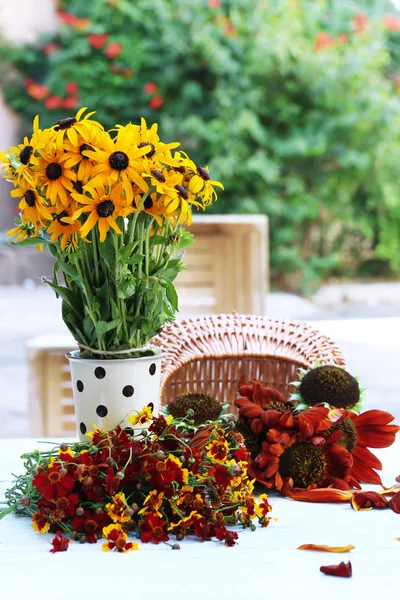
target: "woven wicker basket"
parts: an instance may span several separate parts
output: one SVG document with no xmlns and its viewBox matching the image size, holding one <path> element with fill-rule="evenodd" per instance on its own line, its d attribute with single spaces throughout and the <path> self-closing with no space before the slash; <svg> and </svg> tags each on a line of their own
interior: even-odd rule
<svg viewBox="0 0 400 600">
<path fill-rule="evenodd" d="M 309 325 L 283 320 L 275 320 L 260 316 L 235 314 L 236 313 L 186 319 L 165 327 L 153 341 L 168 352 L 163 367 L 163 375 L 161 391 L 161 404 L 169 404 L 178 394 L 190 391 L 202 391 L 216 397 L 222 403 L 229 403 L 231 412 L 236 412 L 234 405 L 239 382 L 258 378 L 264 385 L 276 388 L 287 398 L 290 392 L 287 384 L 297 379 L 297 371 L 299 367 L 310 368 L 318 361 L 322 364 L 327 364 L 333 361 L 340 366 L 346 365 L 340 351 L 329 338 L 312 329 Z"/>
</svg>

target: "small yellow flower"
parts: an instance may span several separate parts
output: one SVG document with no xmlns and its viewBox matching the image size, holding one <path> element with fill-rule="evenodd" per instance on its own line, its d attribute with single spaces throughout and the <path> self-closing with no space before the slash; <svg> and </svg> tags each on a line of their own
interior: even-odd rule
<svg viewBox="0 0 400 600">
<path fill-rule="evenodd" d="M 173 420 L 173 416 L 171 414 L 167 416 L 166 421 L 167 425 L 170 425 Z"/>
<path fill-rule="evenodd" d="M 68 456 L 72 459 L 76 458 L 75 457 L 75 455 L 73 451 L 68 446 L 67 450 L 64 451 L 59 448 L 58 453 L 59 455 L 64 454 L 68 454 Z"/>
<path fill-rule="evenodd" d="M 131 516 L 125 514 L 128 507 L 125 496 L 123 492 L 120 492 L 112 497 L 112 503 L 108 503 L 105 508 L 108 514 L 114 523 L 123 523 L 128 522 L 131 518 Z"/>
<path fill-rule="evenodd" d="M 128 420 L 133 426 L 137 424 L 143 425 L 150 421 L 153 415 L 152 412 L 152 408 L 149 406 L 144 406 L 140 412 L 139 412 L 135 415 L 128 417 Z"/>
<path fill-rule="evenodd" d="M 143 508 L 137 514 L 148 514 L 153 513 L 157 514 L 157 516 L 161 518 L 163 514 L 159 510 L 162 505 L 164 498 L 164 493 L 156 490 L 152 490 L 145 499 L 143 504 L 144 504 Z"/>
</svg>

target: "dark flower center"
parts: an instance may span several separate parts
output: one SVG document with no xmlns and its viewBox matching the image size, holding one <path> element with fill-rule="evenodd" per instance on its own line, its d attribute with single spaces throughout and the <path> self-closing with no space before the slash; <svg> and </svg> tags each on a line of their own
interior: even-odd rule
<svg viewBox="0 0 400 600">
<path fill-rule="evenodd" d="M 155 147 L 152 143 L 148 142 L 143 142 L 139 144 L 138 148 L 142 148 L 148 146 L 149 146 L 149 149 L 144 156 L 151 157 L 155 154 Z"/>
<path fill-rule="evenodd" d="M 288 411 L 294 413 L 296 412 L 294 406 L 290 404 L 272 400 L 262 407 L 264 411 L 273 410 L 277 411 L 281 413 L 284 413 Z"/>
<path fill-rule="evenodd" d="M 73 187 L 78 193 L 82 194 L 83 190 L 83 183 L 80 181 L 76 181 L 72 183 Z"/>
<path fill-rule="evenodd" d="M 152 170 L 151 172 L 152 176 L 160 182 L 165 182 L 166 180 L 164 175 L 161 171 L 157 170 Z"/>
<path fill-rule="evenodd" d="M 97 212 L 98 216 L 102 218 L 106 218 L 112 215 L 115 207 L 114 203 L 109 199 L 108 200 L 102 201 L 97 207 Z"/>
<path fill-rule="evenodd" d="M 176 185 L 175 188 L 178 192 L 179 196 L 186 200 L 188 199 L 188 193 L 185 187 L 181 185 Z"/>
<path fill-rule="evenodd" d="M 312 484 L 319 484 L 323 478 L 325 473 L 325 462 L 322 450 L 311 442 L 297 442 L 284 451 L 280 459 L 279 471 L 282 478 L 289 477 L 293 479 L 295 487 L 306 488 Z"/>
<path fill-rule="evenodd" d="M 56 131 L 65 130 L 73 126 L 76 122 L 76 118 L 74 117 L 68 117 L 57 121 L 54 130 Z"/>
<path fill-rule="evenodd" d="M 36 195 L 35 191 L 31 190 L 29 190 L 24 194 L 24 198 L 26 202 L 26 204 L 30 207 L 34 207 L 35 205 L 36 199 Z"/>
<path fill-rule="evenodd" d="M 186 170 L 184 166 L 182 164 L 181 166 L 175 167 L 173 167 L 174 170 L 183 174 L 187 173 L 186 172 Z"/>
<path fill-rule="evenodd" d="M 111 167 L 112 168 L 121 171 L 125 169 L 129 166 L 129 160 L 128 156 L 124 152 L 116 151 L 111 154 L 109 158 L 109 163 Z"/>
<path fill-rule="evenodd" d="M 342 436 L 337 443 L 341 446 L 345 448 L 351 453 L 352 453 L 357 444 L 357 435 L 355 426 L 351 418 L 347 417 L 342 421 L 341 421 L 330 428 L 326 433 L 328 437 L 333 431 L 342 430 Z"/>
<path fill-rule="evenodd" d="M 60 225 L 64 226 L 68 226 L 69 224 L 65 222 L 62 221 L 63 218 L 69 216 L 67 211 L 65 210 L 64 210 L 59 214 L 56 216 L 57 220 L 60 224 Z"/>
<path fill-rule="evenodd" d="M 48 476 L 49 481 L 51 484 L 55 484 L 59 482 L 61 479 L 60 474 L 57 472 L 51 472 Z"/>
<path fill-rule="evenodd" d="M 21 163 L 25 165 L 27 165 L 29 162 L 33 152 L 33 147 L 29 145 L 23 148 L 20 153 L 19 158 Z"/>
<path fill-rule="evenodd" d="M 208 171 L 204 167 L 198 166 L 197 168 L 197 172 L 200 177 L 205 181 L 206 181 L 210 180 L 210 176 Z"/>
<path fill-rule="evenodd" d="M 80 154 L 86 158 L 88 158 L 82 154 L 84 153 L 82 152 L 87 151 L 94 151 L 93 147 L 91 145 L 84 143 L 80 146 Z"/>
<path fill-rule="evenodd" d="M 360 391 L 358 382 L 352 375 L 342 368 L 332 365 L 324 365 L 311 370 L 305 375 L 300 384 L 299 391 L 305 403 L 309 405 L 314 405 L 320 402 L 325 402 L 333 406 L 340 408 L 349 408 L 355 405 L 360 399 Z"/>
<path fill-rule="evenodd" d="M 144 206 L 147 210 L 152 208 L 153 204 L 153 199 L 152 201 L 151 197 L 147 197 L 144 202 Z"/>
<path fill-rule="evenodd" d="M 48 165 L 46 169 L 46 175 L 49 180 L 54 181 L 52 180 L 57 180 L 62 174 L 62 170 L 61 166 L 57 163 L 53 162 Z"/>
</svg>

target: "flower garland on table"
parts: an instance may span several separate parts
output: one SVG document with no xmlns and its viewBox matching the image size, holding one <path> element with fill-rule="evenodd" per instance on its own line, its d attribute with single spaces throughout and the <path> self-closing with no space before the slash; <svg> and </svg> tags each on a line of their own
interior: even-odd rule
<svg viewBox="0 0 400 600">
<path fill-rule="evenodd" d="M 179 541 L 192 534 L 203 541 L 215 539 L 224 542 L 226 546 L 234 546 L 239 534 L 228 527 L 236 525 L 255 530 L 254 519 L 264 528 L 269 524 L 271 507 L 264 493 L 257 501 L 253 495 L 254 482 L 247 474 L 249 454 L 244 446 L 241 434 L 232 430 L 232 424 L 217 423 L 207 427 L 207 433 L 201 432 L 202 445 L 178 432 L 177 422 L 171 417 L 152 417 L 150 407 L 144 407 L 142 411 L 130 418 L 132 425 L 149 423 L 148 430 L 136 429 L 131 436 L 119 427 L 107 432 L 96 430 L 90 434 L 92 438 L 89 443 L 63 444 L 47 452 L 37 451 L 24 455 L 26 471 L 5 494 L 9 508 L 0 513 L 0 518 L 11 512 L 31 517 L 34 530 L 44 534 L 49 531 L 55 534 L 51 552 L 66 551 L 71 539 L 95 544 L 99 538 L 104 538 L 103 551 L 127 552 L 138 549 L 138 542 L 128 540 L 132 536 L 146 543 L 169 543 L 173 549 L 179 549 Z"/>
</svg>

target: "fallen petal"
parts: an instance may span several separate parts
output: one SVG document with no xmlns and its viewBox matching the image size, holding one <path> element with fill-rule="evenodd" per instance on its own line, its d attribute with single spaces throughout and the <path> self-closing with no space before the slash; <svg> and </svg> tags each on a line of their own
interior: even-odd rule
<svg viewBox="0 0 400 600">
<path fill-rule="evenodd" d="M 400 485 L 397 485 L 397 484 L 389 488 L 384 488 L 384 491 L 380 493 L 382 494 L 385 495 L 393 495 L 399 492 L 400 490 Z"/>
<path fill-rule="evenodd" d="M 363 511 L 370 510 L 373 508 L 378 508 L 380 509 L 388 507 L 388 501 L 383 495 L 373 491 L 362 491 L 358 492 L 354 492 L 353 496 L 351 500 L 351 505 L 354 510 L 359 511 Z"/>
<path fill-rule="evenodd" d="M 293 499 L 297 501 L 324 503 L 350 502 L 354 492 L 342 490 L 334 488 L 320 488 L 312 490 L 294 490 L 288 495 Z"/>
<path fill-rule="evenodd" d="M 320 571 L 325 574 L 328 575 L 340 577 L 344 577 L 348 578 L 352 576 L 352 568 L 350 560 L 348 563 L 341 562 L 341 563 L 337 565 L 325 566 L 320 566 Z"/>
<path fill-rule="evenodd" d="M 400 514 L 400 492 L 398 492 L 389 500 L 388 505 L 395 513 Z"/>
<path fill-rule="evenodd" d="M 321 551 L 335 553 L 343 553 L 348 552 L 355 548 L 355 547 L 351 545 L 345 546 L 338 546 L 340 547 L 323 545 L 309 544 L 298 546 L 298 550 L 302 550 Z"/>
<path fill-rule="evenodd" d="M 396 477 L 396 481 L 400 483 L 400 475 Z"/>
</svg>

